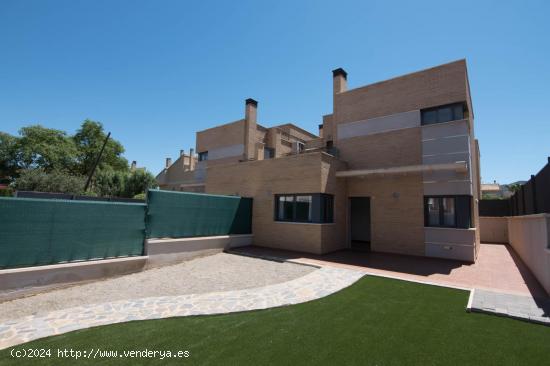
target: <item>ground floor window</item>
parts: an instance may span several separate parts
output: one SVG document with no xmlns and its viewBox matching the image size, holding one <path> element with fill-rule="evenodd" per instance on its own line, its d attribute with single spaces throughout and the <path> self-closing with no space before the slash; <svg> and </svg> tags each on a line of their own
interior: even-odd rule
<svg viewBox="0 0 550 366">
<path fill-rule="evenodd" d="M 328 194 L 317 193 L 315 194 L 285 194 L 275 195 L 275 221 L 296 222 L 325 223 L 333 223 L 333 196 Z"/>
<path fill-rule="evenodd" d="M 432 227 L 471 228 L 471 208 L 472 196 L 424 196 L 425 226 Z"/>
</svg>

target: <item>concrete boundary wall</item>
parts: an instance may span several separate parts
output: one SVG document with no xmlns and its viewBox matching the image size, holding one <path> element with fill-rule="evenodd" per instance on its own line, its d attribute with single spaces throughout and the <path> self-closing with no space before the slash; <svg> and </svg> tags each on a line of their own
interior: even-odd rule
<svg viewBox="0 0 550 366">
<path fill-rule="evenodd" d="M 143 256 L 119 258 L 90 261 L 75 262 L 0 270 L 0 291 L 9 291 L 20 290 L 24 292 L 32 292 L 33 287 L 52 286 L 112 277 L 141 271 L 148 268 L 172 264 L 198 257 L 217 253 L 223 250 L 252 244 L 253 234 L 244 235 L 228 235 L 205 237 L 148 240 L 146 244 L 147 255 Z M 1 298 L 10 294 L 0 294 Z"/>
<path fill-rule="evenodd" d="M 30 287 L 43 286 L 93 280 L 141 271 L 145 267 L 147 260 L 147 256 L 132 257 L 65 263 L 59 264 L 8 269 L 0 270 L 0 291 L 20 289 Z"/>
<path fill-rule="evenodd" d="M 223 250 L 242 246 L 252 245 L 253 239 L 253 234 L 244 234 L 242 235 L 228 235 L 205 237 L 179 238 L 151 239 L 147 240 L 146 245 L 146 252 L 148 256 L 147 267 L 153 267 L 165 265 L 191 259 L 196 257 L 213 254 L 223 251 Z"/>
<path fill-rule="evenodd" d="M 550 295 L 550 214 L 535 214 L 532 215 L 508 217 L 508 229 L 510 244 L 523 261 L 529 268 L 544 288 Z"/>
<path fill-rule="evenodd" d="M 508 217 L 480 217 L 480 229 L 481 241 L 485 243 L 498 243 L 509 244 L 508 225 Z"/>
</svg>

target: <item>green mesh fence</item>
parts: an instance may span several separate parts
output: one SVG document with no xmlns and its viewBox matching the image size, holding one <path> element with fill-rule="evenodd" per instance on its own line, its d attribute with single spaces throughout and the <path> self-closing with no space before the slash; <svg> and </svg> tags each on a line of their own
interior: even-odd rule
<svg viewBox="0 0 550 366">
<path fill-rule="evenodd" d="M 230 230 L 230 234 L 252 234 L 252 209 L 253 199 L 249 198 L 241 197 L 238 208 L 233 221 L 232 226 Z"/>
<path fill-rule="evenodd" d="M 173 237 L 171 238 L 239 234 L 251 233 L 252 200 L 235 196 L 226 196 L 194 193 L 151 190 L 148 194 L 147 236 L 151 238 Z"/>
<path fill-rule="evenodd" d="M 146 204 L 140 204 L 38 199 L 10 198 L 0 197 L 0 268 L 53 264 L 62 262 L 142 255 L 145 230 L 145 219 Z"/>
</svg>

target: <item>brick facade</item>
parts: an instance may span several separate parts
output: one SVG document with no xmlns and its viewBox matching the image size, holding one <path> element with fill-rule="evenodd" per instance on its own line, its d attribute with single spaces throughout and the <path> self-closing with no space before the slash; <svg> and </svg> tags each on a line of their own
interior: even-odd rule
<svg viewBox="0 0 550 366">
<path fill-rule="evenodd" d="M 197 163 L 197 169 L 202 169 L 203 190 L 207 193 L 240 195 L 254 198 L 253 215 L 254 245 L 321 254 L 350 247 L 350 197 L 370 197 L 370 250 L 415 255 L 432 255 L 474 261 L 479 243 L 477 206 L 479 197 L 479 146 L 474 134 L 473 112 L 465 60 L 446 64 L 351 90 L 347 90 L 347 74 L 339 68 L 333 72 L 333 113 L 322 117 L 319 137 L 290 123 L 267 128 L 256 122 L 257 104 L 247 100 L 244 119 L 197 133 L 197 152 L 209 151 L 209 160 Z M 424 198 L 434 187 L 450 197 L 466 190 L 471 197 L 472 226 L 466 229 L 453 228 L 433 230 L 424 226 Z M 300 223 L 275 221 L 275 194 L 290 194 L 325 193 L 334 197 L 334 223 Z M 464 103 L 464 119 L 441 124 L 442 129 L 434 130 L 421 125 L 421 109 L 451 104 Z M 445 131 L 466 131 L 462 138 L 447 144 Z M 264 159 L 264 149 L 274 149 L 274 159 Z M 349 172 L 345 178 L 338 172 Z M 463 238 L 476 238 L 465 242 Z"/>
</svg>

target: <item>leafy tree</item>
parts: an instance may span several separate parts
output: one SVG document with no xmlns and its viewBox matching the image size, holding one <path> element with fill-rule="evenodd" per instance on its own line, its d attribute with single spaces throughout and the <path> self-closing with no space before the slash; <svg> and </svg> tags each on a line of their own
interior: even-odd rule
<svg viewBox="0 0 550 366">
<path fill-rule="evenodd" d="M 100 196 L 105 196 L 112 197 L 116 196 L 120 197 L 124 194 L 125 184 L 127 177 L 127 173 L 111 170 L 113 169 L 104 169 L 96 173 L 94 183 L 93 190 Z"/>
<path fill-rule="evenodd" d="M 520 190 L 521 190 L 522 185 L 518 183 L 514 184 L 512 184 L 508 185 L 509 190 L 514 193 L 515 193 Z"/>
<path fill-rule="evenodd" d="M 39 125 L 36 125 L 22 128 L 19 132 L 21 137 L 17 138 L 15 144 L 15 154 L 16 164 L 19 169 L 31 169 L 38 168 L 42 169 L 46 172 L 59 171 L 63 171 L 70 172 L 74 170 L 76 163 L 77 150 L 73 140 L 63 131 L 43 127 Z"/>
<path fill-rule="evenodd" d="M 12 179 L 17 173 L 17 169 L 16 148 L 17 138 L 6 133 L 0 132 L 0 183 L 9 183 Z"/>
<path fill-rule="evenodd" d="M 91 171 L 103 144 L 106 137 L 103 126 L 100 122 L 98 122 L 86 119 L 82 124 L 80 129 L 76 133 L 73 138 L 77 151 L 78 168 L 77 170 L 79 174 L 88 175 Z M 103 154 L 99 163 L 97 171 L 109 169 L 126 172 L 128 171 L 128 161 L 122 155 L 124 152 L 124 148 L 121 143 L 110 138 L 104 150 Z"/>
<path fill-rule="evenodd" d="M 23 170 L 20 175 L 15 181 L 14 186 L 17 190 L 21 190 L 45 192 L 65 193 L 72 194 L 82 194 L 85 183 L 85 177 L 72 175 L 64 171 L 55 170 L 47 173 L 43 168 L 37 168 L 35 169 L 31 169 Z"/>
<path fill-rule="evenodd" d="M 149 172 L 145 169 L 137 169 L 130 172 L 125 182 L 125 187 L 123 197 L 127 197 L 131 198 L 141 193 L 145 193 L 149 189 L 157 187 L 156 181 L 154 176 Z"/>
<path fill-rule="evenodd" d="M 111 169 L 107 169 L 101 171 L 96 174 L 93 184 L 93 191 L 100 196 L 119 197 L 133 198 L 137 195 L 144 194 L 149 188 L 156 188 L 156 182 L 154 176 L 144 169 L 139 169 L 129 172 L 125 172 L 115 171 Z"/>
<path fill-rule="evenodd" d="M 120 142 L 110 138 L 103 152 L 92 181 L 92 189 L 83 193 L 86 177 L 91 171 L 106 138 L 106 134 L 101 123 L 86 119 L 74 136 L 69 136 L 65 132 L 36 125 L 25 127 L 20 130 L 18 137 L 0 132 L 0 181 L 13 182 L 13 187 L 20 190 L 32 190 L 36 191 L 107 196 L 132 197 L 156 186 L 155 177 L 144 169 L 130 171 L 127 160 L 122 156 L 124 149 Z"/>
</svg>

